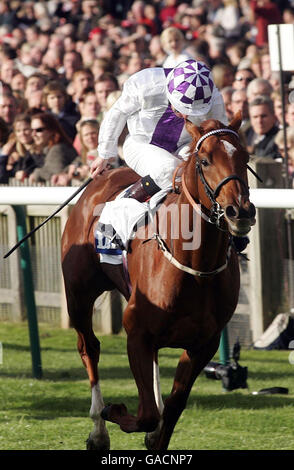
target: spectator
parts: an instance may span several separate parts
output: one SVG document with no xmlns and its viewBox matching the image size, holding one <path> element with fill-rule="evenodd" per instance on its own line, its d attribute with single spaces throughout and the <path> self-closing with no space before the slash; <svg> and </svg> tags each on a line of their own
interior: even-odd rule
<svg viewBox="0 0 294 470">
<path fill-rule="evenodd" d="M 234 89 L 239 90 L 246 88 L 247 88 L 248 84 L 255 78 L 256 78 L 253 72 L 250 68 L 243 68 L 245 69 L 238 70 L 235 74 L 234 80 L 232 85 Z"/>
<path fill-rule="evenodd" d="M 287 125 L 290 127 L 294 128 L 294 102 L 288 104 L 285 117 Z"/>
<path fill-rule="evenodd" d="M 286 131 L 287 150 L 288 162 L 288 168 L 289 176 L 290 176 L 292 180 L 292 184 L 293 186 L 294 169 L 294 128 L 292 128 L 288 127 Z M 284 135 L 284 133 L 281 129 L 276 135 L 275 138 L 275 142 L 277 146 L 279 152 L 282 158 L 285 158 Z"/>
<path fill-rule="evenodd" d="M 34 47 L 33 44 L 29 44 L 28 42 L 24 42 L 21 46 L 19 51 L 19 55 L 17 59 L 15 60 L 17 69 L 26 77 L 30 77 L 33 73 L 37 72 L 37 69 L 34 64 L 34 59 L 32 55 L 32 51 Z"/>
<path fill-rule="evenodd" d="M 149 50 L 151 57 L 150 67 L 162 66 L 167 56 L 162 47 L 161 41 L 159 35 L 157 35 L 152 37 L 149 44 Z"/>
<path fill-rule="evenodd" d="M 33 147 L 33 140 L 31 128 L 31 119 L 29 115 L 24 114 L 20 114 L 15 117 L 13 125 L 13 132 L 2 150 L 3 154 L 7 156 L 6 170 L 9 177 L 15 177 L 22 181 L 27 175 L 24 171 L 25 165 L 25 161 L 30 158 L 30 154 Z"/>
<path fill-rule="evenodd" d="M 273 93 L 273 89 L 268 80 L 267 80 L 260 77 L 254 79 L 248 84 L 247 91 L 247 95 L 248 101 L 249 103 L 254 100 L 257 96 L 261 95 L 265 95 L 269 96 Z"/>
<path fill-rule="evenodd" d="M 83 66 L 82 57 L 80 53 L 74 50 L 65 53 L 63 59 L 64 77 L 66 85 L 72 80 L 75 72 L 82 69 Z"/>
<path fill-rule="evenodd" d="M 94 84 L 94 80 L 93 75 L 90 69 L 84 68 L 74 72 L 72 80 L 69 85 L 69 89 L 67 91 L 72 97 L 73 102 L 78 105 L 80 100 L 84 93 L 87 88 L 93 88 Z"/>
<path fill-rule="evenodd" d="M 24 92 L 24 98 L 28 100 L 31 96 L 32 93 L 36 91 L 42 91 L 47 81 L 46 77 L 40 73 L 36 72 L 29 77 L 26 82 L 26 86 Z"/>
<path fill-rule="evenodd" d="M 105 72 L 113 73 L 114 71 L 113 63 L 109 60 L 105 58 L 95 58 L 92 65 L 91 70 L 93 74 L 94 80 L 95 83 Z"/>
<path fill-rule="evenodd" d="M 18 92 L 18 95 L 23 97 L 26 86 L 27 79 L 21 72 L 17 72 L 13 77 L 11 81 L 11 84 L 12 92 Z"/>
<path fill-rule="evenodd" d="M 177 0 L 164 0 L 163 3 L 163 7 L 160 12 L 159 17 L 163 27 L 166 27 L 171 25 L 177 12 Z"/>
<path fill-rule="evenodd" d="M 234 115 L 241 111 L 242 115 L 242 122 L 241 127 L 240 129 L 244 131 L 248 128 L 250 124 L 249 116 L 248 99 L 247 101 L 246 89 L 244 88 L 245 89 L 234 90 L 232 95 L 231 102 L 231 110 L 233 114 Z"/>
<path fill-rule="evenodd" d="M 266 50 L 260 54 L 261 72 L 262 79 L 263 78 L 267 80 L 270 80 L 272 73 L 271 66 L 270 55 L 268 51 Z"/>
<path fill-rule="evenodd" d="M 275 141 L 275 137 L 279 129 L 276 123 L 276 115 L 275 117 L 273 102 L 269 96 L 262 95 L 249 102 L 249 108 L 250 126 L 245 133 L 248 151 L 256 157 L 277 158 L 279 155 Z"/>
<path fill-rule="evenodd" d="M 36 168 L 31 174 L 29 178 L 29 183 L 50 181 L 53 175 L 60 173 L 72 162 L 77 155 L 76 151 L 72 145 L 70 140 L 63 130 L 56 118 L 48 113 L 41 113 L 32 116 L 31 127 L 35 145 L 38 151 L 38 155 L 44 158 L 44 164 L 40 168 Z"/>
<path fill-rule="evenodd" d="M 212 67 L 212 74 L 214 82 L 217 88 L 220 90 L 225 87 L 232 86 L 234 78 L 233 67 L 227 64 L 217 64 Z"/>
<path fill-rule="evenodd" d="M 2 61 L 0 72 L 0 79 L 5 83 L 10 84 L 12 80 L 13 77 L 17 71 L 16 66 L 14 60 L 9 59 Z"/>
<path fill-rule="evenodd" d="M 122 89 L 123 85 L 128 78 L 135 73 L 145 68 L 144 61 L 141 56 L 137 53 L 133 53 L 127 60 L 127 65 L 124 72 L 117 77 L 119 86 Z"/>
<path fill-rule="evenodd" d="M 231 102 L 231 111 L 233 116 L 239 112 L 241 112 L 242 118 L 242 122 L 239 131 L 240 138 L 243 146 L 246 148 L 247 146 L 247 139 L 245 135 L 247 131 L 251 125 L 249 117 L 249 113 L 248 102 L 246 93 L 246 89 L 242 89 L 238 90 L 234 90 L 232 95 Z"/>
<path fill-rule="evenodd" d="M 97 152 L 99 129 L 99 123 L 94 119 L 88 119 L 80 122 L 79 133 L 79 138 L 81 145 L 80 155 L 66 168 L 64 172 L 53 176 L 51 180 L 52 184 L 60 186 L 65 186 L 75 182 L 79 183 L 87 179 L 90 175 L 90 169 L 92 162 L 97 157 Z"/>
<path fill-rule="evenodd" d="M 101 122 L 102 119 L 107 106 L 107 97 L 112 91 L 119 90 L 119 85 L 117 80 L 114 75 L 109 73 L 104 73 L 95 83 L 95 91 L 96 95 L 100 108 L 100 113 L 99 121 Z"/>
<path fill-rule="evenodd" d="M 76 135 L 76 124 L 80 118 L 80 114 L 76 111 L 75 107 L 61 82 L 57 81 L 50 81 L 45 87 L 43 91 L 43 101 L 44 109 L 51 112 L 55 116 L 70 139 L 73 141 Z"/>
<path fill-rule="evenodd" d="M 294 6 L 289 6 L 285 8 L 283 12 L 283 22 L 286 24 L 294 24 Z"/>
<path fill-rule="evenodd" d="M 101 109 L 97 99 L 96 93 L 93 89 L 89 89 L 89 90 L 85 92 L 83 96 L 81 97 L 79 105 L 80 119 L 76 124 L 77 133 L 73 143 L 74 147 L 79 154 L 81 151 L 81 144 L 79 134 L 80 126 L 83 121 L 94 120 L 99 121 L 99 114 Z"/>
<path fill-rule="evenodd" d="M 7 156 L 3 153 L 3 148 L 7 141 L 9 136 L 9 129 L 6 123 L 3 118 L 0 117 L 0 184 L 6 184 L 8 181 L 9 176 L 8 175 L 6 169 L 7 160 Z"/>
<path fill-rule="evenodd" d="M 162 27 L 161 22 L 158 17 L 157 13 L 156 6 L 151 4 L 146 4 L 144 7 L 144 16 L 141 22 L 149 26 L 152 37 L 153 36 L 161 33 Z"/>
<path fill-rule="evenodd" d="M 84 68 L 91 68 L 96 57 L 96 49 L 94 45 L 89 42 L 85 42 L 82 47 L 81 50 L 81 54 Z"/>
<path fill-rule="evenodd" d="M 184 51 L 184 45 L 185 41 L 183 33 L 178 29 L 174 27 L 170 27 L 165 29 L 164 29 L 160 36 L 161 40 L 162 47 L 167 55 L 167 57 L 163 63 L 163 67 L 167 68 L 171 68 L 175 67 L 179 63 L 181 62 L 192 57 Z"/>
<path fill-rule="evenodd" d="M 232 87 L 229 86 L 222 88 L 220 91 L 223 98 L 224 103 L 229 123 L 230 121 L 233 117 L 233 113 L 231 107 L 232 93 L 233 95 L 234 90 Z"/>
<path fill-rule="evenodd" d="M 276 90 L 271 94 L 271 98 L 274 104 L 274 110 L 277 121 L 276 123 L 280 130 L 281 129 L 283 128 L 283 113 L 282 98 L 280 93 L 281 92 Z M 285 109 L 286 107 L 286 102 L 285 104 Z"/>
<path fill-rule="evenodd" d="M 267 26 L 270 24 L 275 24 L 282 23 L 283 19 L 279 9 L 276 4 L 269 0 L 250 0 L 251 16 L 251 23 L 256 25 L 257 28 L 256 45 L 260 47 L 266 46 L 268 43 L 268 35 Z"/>
<path fill-rule="evenodd" d="M 97 26 L 99 20 L 102 16 L 102 12 L 99 6 L 99 2 L 94 0 L 82 0 L 82 6 L 81 4 L 82 12 L 82 16 L 80 19 L 79 24 L 77 30 L 77 38 L 83 41 L 87 41 L 90 32 L 93 28 Z"/>
<path fill-rule="evenodd" d="M 237 1 L 231 0 L 223 0 L 222 5 L 217 9 L 213 20 L 214 28 L 214 35 L 225 38 L 240 38 L 242 26 L 242 24 L 240 21 L 240 10 Z"/>
<path fill-rule="evenodd" d="M 0 118 L 2 118 L 5 122 L 10 130 L 12 129 L 13 122 L 15 117 L 18 112 L 18 104 L 17 100 L 14 95 L 13 95 L 9 93 L 4 93 L 1 95 L 0 106 Z"/>
<path fill-rule="evenodd" d="M 226 53 L 230 60 L 230 64 L 237 69 L 243 59 L 244 62 L 244 58 L 246 49 L 246 44 L 241 41 L 240 41 L 236 43 L 229 43 L 226 48 Z M 249 59 L 247 59 L 247 66 L 249 62 Z"/>
</svg>

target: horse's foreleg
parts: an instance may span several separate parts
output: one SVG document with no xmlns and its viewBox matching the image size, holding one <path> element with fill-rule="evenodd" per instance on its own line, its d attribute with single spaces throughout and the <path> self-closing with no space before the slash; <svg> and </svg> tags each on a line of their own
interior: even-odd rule
<svg viewBox="0 0 294 470">
<path fill-rule="evenodd" d="M 181 414 L 185 408 L 191 389 L 197 377 L 209 361 L 213 357 L 217 350 L 219 345 L 219 336 L 217 336 L 204 348 L 199 351 L 194 355 L 185 351 L 183 353 L 180 358 L 177 368 L 172 389 L 171 394 L 164 402 L 163 421 L 159 437 L 152 450 L 167 450 L 172 434 Z"/>
<path fill-rule="evenodd" d="M 122 430 L 126 432 L 150 432 L 155 430 L 159 422 L 160 416 L 156 402 L 153 387 L 153 348 L 150 340 L 140 333 L 137 329 L 128 334 L 128 354 L 130 366 L 137 385 L 139 396 L 139 403 L 137 416 L 130 415 L 127 410 L 124 404 L 116 405 L 111 405 L 105 408 L 102 414 L 103 418 L 112 422 L 119 424 Z"/>
</svg>

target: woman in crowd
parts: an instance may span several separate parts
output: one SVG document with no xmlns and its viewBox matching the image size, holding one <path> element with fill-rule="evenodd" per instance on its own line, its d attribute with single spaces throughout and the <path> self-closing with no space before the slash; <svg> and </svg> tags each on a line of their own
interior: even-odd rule
<svg viewBox="0 0 294 470">
<path fill-rule="evenodd" d="M 168 27 L 162 32 L 160 37 L 163 50 L 167 53 L 167 57 L 163 63 L 163 68 L 172 68 L 187 59 L 191 58 L 191 56 L 185 52 L 184 47 L 185 43 L 185 39 L 183 34 L 178 28 L 172 27 Z"/>
<path fill-rule="evenodd" d="M 54 175 L 51 179 L 51 183 L 60 186 L 65 186 L 70 184 L 79 184 L 90 176 L 90 168 L 93 161 L 97 156 L 97 152 L 99 129 L 99 122 L 95 119 L 86 119 L 80 123 L 79 136 L 81 147 L 80 155 L 66 168 L 64 172 Z"/>
<path fill-rule="evenodd" d="M 43 90 L 43 102 L 45 110 L 51 112 L 57 119 L 68 136 L 73 141 L 77 133 L 76 128 L 76 124 L 80 117 L 79 113 L 76 111 L 75 106 L 71 100 L 70 96 L 68 95 L 64 86 L 60 81 L 49 81 Z"/>
<path fill-rule="evenodd" d="M 82 96 L 79 104 L 80 120 L 76 123 L 76 127 L 77 133 L 75 138 L 73 144 L 78 153 L 80 154 L 81 150 L 80 134 L 79 133 L 81 123 L 86 120 L 98 120 L 99 114 L 101 110 L 96 94 L 94 89 L 90 89 L 85 92 Z"/>
<path fill-rule="evenodd" d="M 39 155 L 44 157 L 44 163 L 42 167 L 35 169 L 29 178 L 30 183 L 50 181 L 53 175 L 60 173 L 74 160 L 77 155 L 77 153 L 72 144 L 70 139 L 64 131 L 56 118 L 51 113 L 40 113 L 32 116 L 31 126 L 34 143 Z"/>
<path fill-rule="evenodd" d="M 33 141 L 31 129 L 31 117 L 26 114 L 20 114 L 15 117 L 13 125 L 13 130 L 7 142 L 2 149 L 2 155 L 6 155 L 6 169 L 8 177 L 15 177 L 19 180 L 23 181 L 28 176 L 29 172 L 24 169 L 29 170 L 28 165 L 28 161 L 30 166 L 36 167 L 37 163 L 31 160 L 31 156 L 33 149 Z"/>
</svg>

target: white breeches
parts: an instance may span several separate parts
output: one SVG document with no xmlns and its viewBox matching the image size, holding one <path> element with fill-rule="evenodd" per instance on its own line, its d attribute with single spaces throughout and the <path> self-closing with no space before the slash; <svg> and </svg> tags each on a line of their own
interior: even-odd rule
<svg viewBox="0 0 294 470">
<path fill-rule="evenodd" d="M 174 170 L 187 155 L 188 145 L 183 146 L 178 150 L 176 156 L 163 149 L 152 144 L 141 142 L 136 140 L 132 137 L 128 135 L 123 147 L 123 153 L 126 164 L 142 177 L 149 175 L 161 189 L 171 189 L 172 185 L 172 178 Z"/>
</svg>

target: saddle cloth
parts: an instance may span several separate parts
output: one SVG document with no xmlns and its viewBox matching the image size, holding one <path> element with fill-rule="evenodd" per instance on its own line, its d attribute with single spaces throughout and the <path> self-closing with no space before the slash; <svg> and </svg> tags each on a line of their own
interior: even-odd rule
<svg viewBox="0 0 294 470">
<path fill-rule="evenodd" d="M 127 250 L 129 241 L 133 238 L 135 232 L 134 229 L 140 222 L 145 219 L 146 214 L 150 215 L 150 219 L 158 208 L 159 204 L 170 190 L 163 189 L 151 197 L 148 202 L 141 203 L 132 198 L 123 198 L 129 187 L 117 196 L 115 200 L 106 203 L 103 208 L 97 225 L 95 231 L 95 244 L 96 252 L 100 254 L 100 262 L 106 262 L 112 264 L 118 264 L 122 263 L 122 255 L 123 249 Z M 120 249 L 115 241 L 113 243 L 114 237 L 119 240 L 122 247 Z"/>
</svg>

